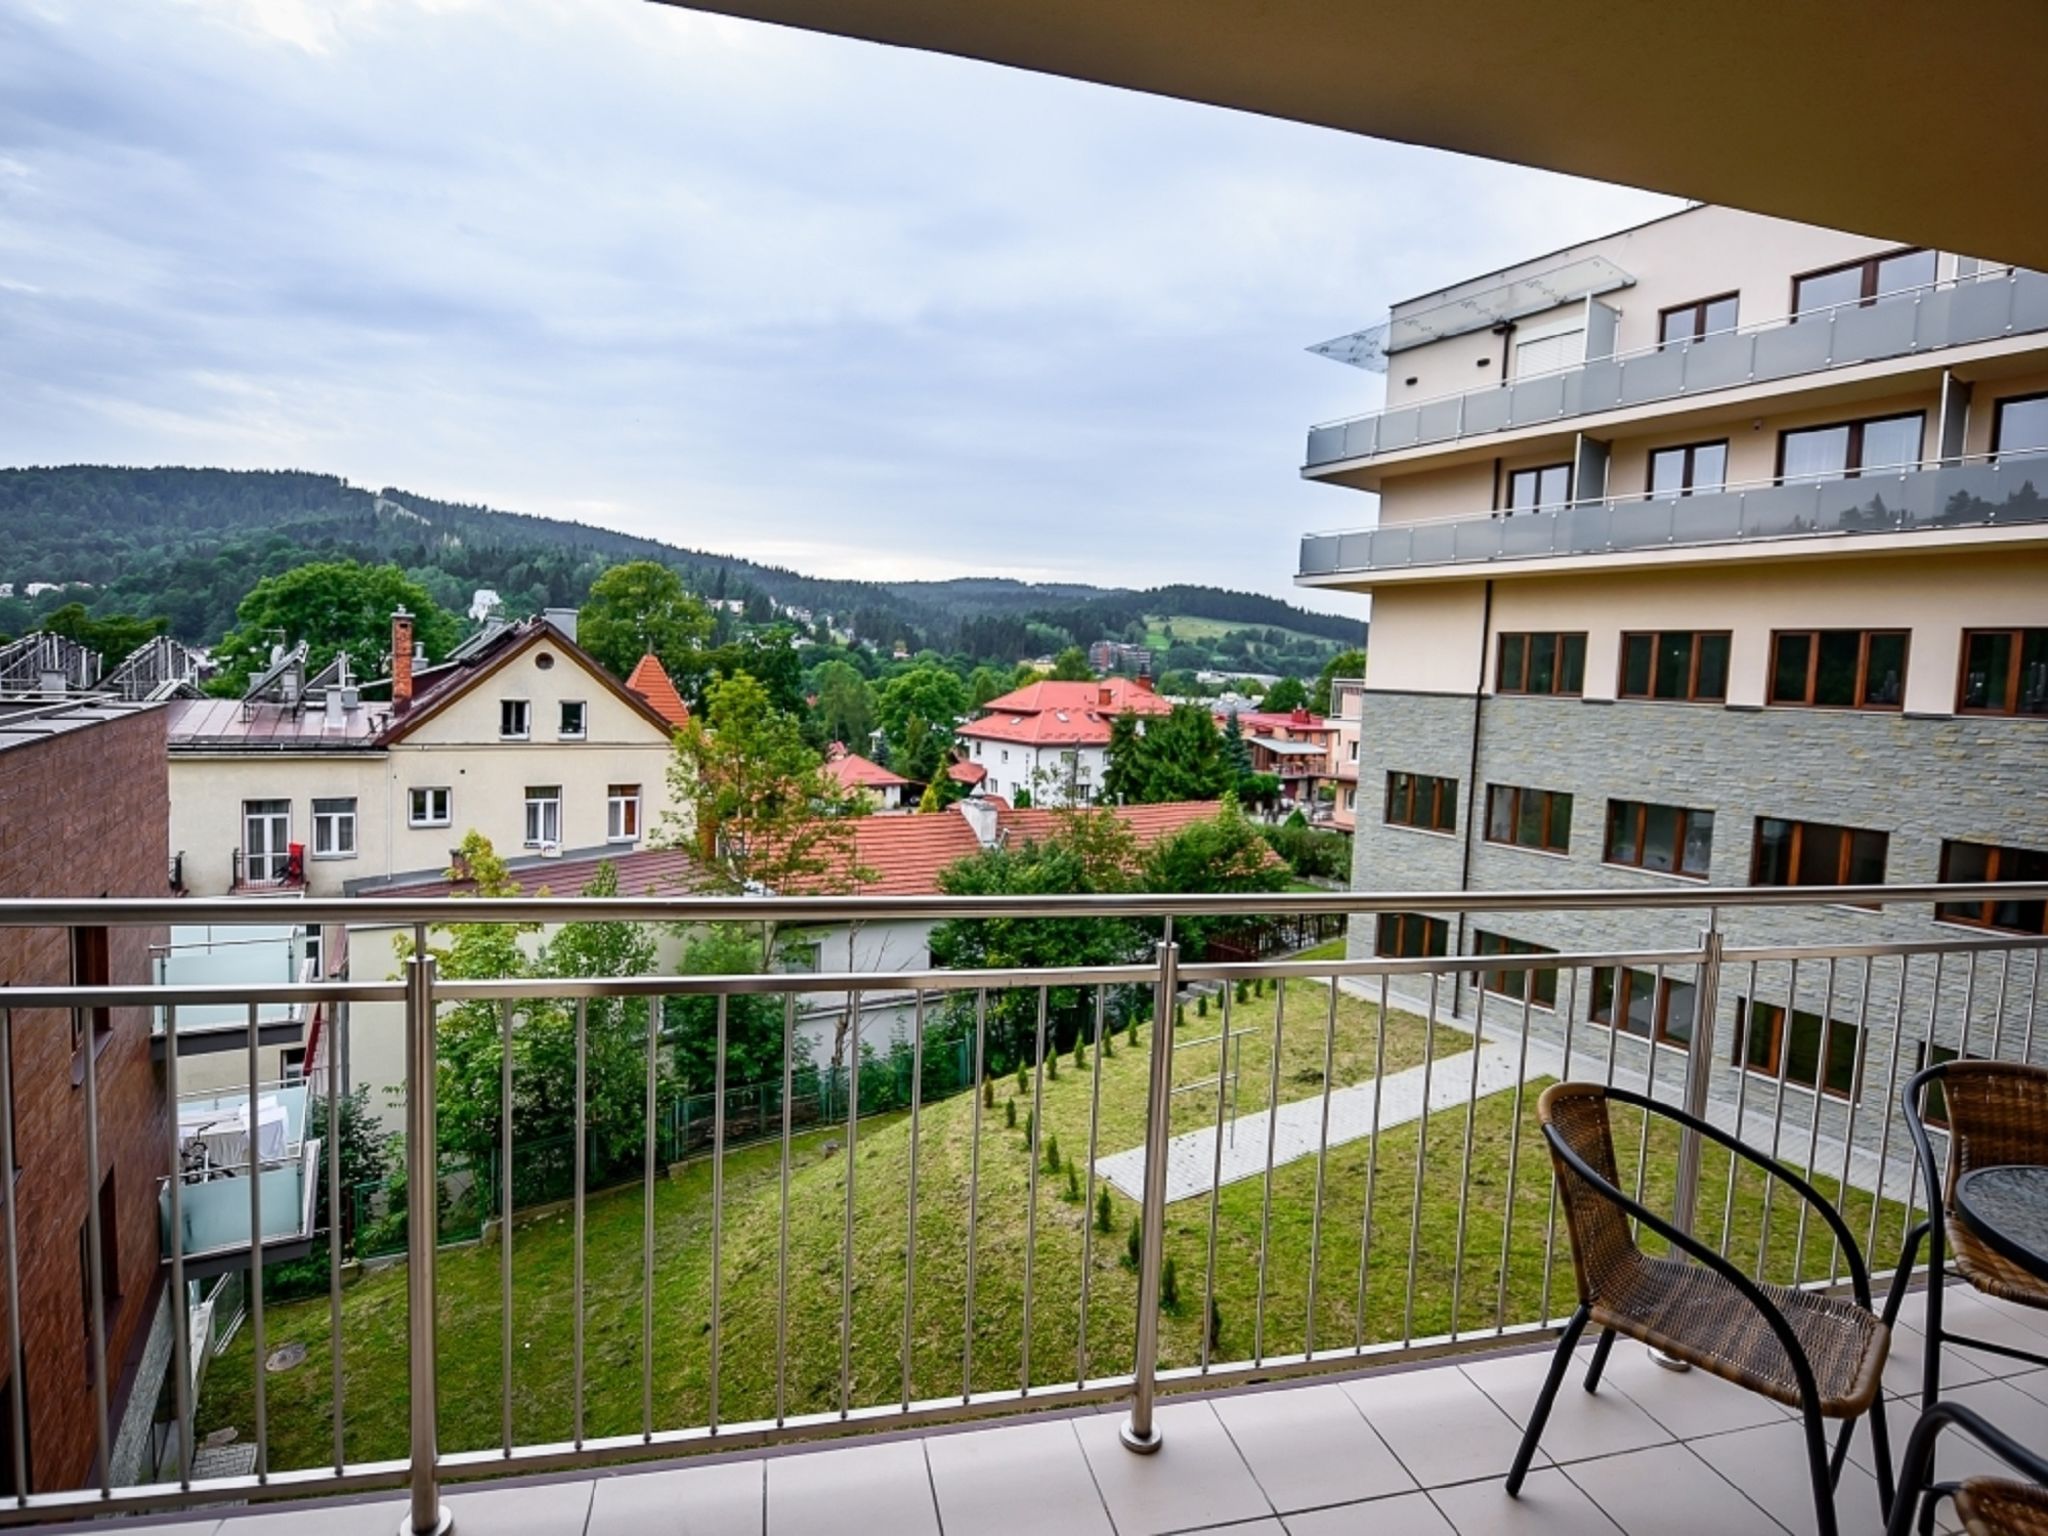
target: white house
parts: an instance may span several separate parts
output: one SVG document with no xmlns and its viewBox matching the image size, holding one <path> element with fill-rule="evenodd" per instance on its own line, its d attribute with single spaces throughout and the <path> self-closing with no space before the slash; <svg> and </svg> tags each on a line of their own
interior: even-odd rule
<svg viewBox="0 0 2048 1536">
<path fill-rule="evenodd" d="M 1122 714 L 1159 717 L 1171 713 L 1172 703 L 1154 692 L 1150 679 L 1113 677 L 1085 682 L 1038 681 L 989 701 L 978 718 L 958 728 L 956 735 L 966 748 L 966 761 L 985 771 L 978 792 L 1037 807 L 1087 805 L 1098 800 L 1107 764 L 1112 721 Z"/>
</svg>

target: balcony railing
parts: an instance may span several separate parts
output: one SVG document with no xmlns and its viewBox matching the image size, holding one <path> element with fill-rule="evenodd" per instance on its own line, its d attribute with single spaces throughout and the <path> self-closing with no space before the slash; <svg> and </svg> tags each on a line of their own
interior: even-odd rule
<svg viewBox="0 0 2048 1536">
<path fill-rule="evenodd" d="M 193 1402 L 185 1225 L 167 1227 L 175 1384 L 170 1461 L 154 1482 L 111 1484 L 108 1404 L 97 1402 L 98 1471 L 83 1488 L 31 1485 L 20 1372 L 0 1448 L 17 1472 L 0 1519 L 29 1520 L 406 1486 L 412 1532 L 436 1530 L 443 1481 L 603 1464 L 1046 1406 L 1129 1399 L 1128 1446 L 1156 1448 L 1159 1392 L 1340 1369 L 1547 1336 L 1573 1298 L 1570 1264 L 1532 1112 L 1543 1082 L 1571 1075 L 1642 1088 L 1726 1126 L 1823 1184 L 1882 1269 L 1912 1219 L 1917 1190 L 1898 1092 L 1924 1059 L 2048 1056 L 2044 937 L 1915 923 L 1913 939 L 1872 943 L 1873 908 L 1918 919 L 1935 903 L 2048 902 L 2048 883 L 1810 889 L 950 898 L 0 902 L 0 925 L 41 927 L 291 920 L 412 928 L 498 922 L 770 923 L 813 931 L 826 924 L 1041 919 L 1131 924 L 1127 960 L 1067 968 L 443 980 L 431 951 L 407 961 L 404 980 L 227 987 L 11 987 L 0 993 L 0 1188 L 12 1188 L 15 1044 L 21 1031 L 64 1030 L 73 1008 L 242 1004 L 250 1010 L 247 1099 L 260 1103 L 255 1012 L 280 1000 L 352 1009 L 359 1058 L 379 1027 L 404 1035 L 403 1267 L 343 1285 L 344 1224 L 327 1222 L 325 1296 L 264 1305 L 277 1277 L 248 1262 L 246 1354 L 215 1360 L 205 1391 L 231 1393 L 231 1411 Z M 1636 1194 L 1761 1278 L 1828 1287 L 1847 1273 L 1831 1234 L 1694 1137 L 1659 1140 L 1644 1126 L 1618 1128 Z M 1610 948 L 1429 958 L 1185 959 L 1182 943 L 1251 920 L 1362 919 L 1417 911 L 1494 931 L 1573 912 L 1655 941 Z M 842 1060 L 866 1062 L 860 993 L 880 986 L 911 994 L 909 1102 L 870 1116 L 866 1069 L 847 1075 L 843 1117 L 797 1134 L 798 1000 L 824 992 L 848 998 Z M 525 1226 L 515 1177 L 448 1177 L 434 1148 L 480 1133 L 512 1170 L 520 1113 L 538 1095 L 574 1109 L 569 1192 Z M 715 1073 L 708 1149 L 671 1178 L 660 1167 L 659 1106 L 680 1067 L 658 1003 L 696 1005 L 687 1033 Z M 733 1123 L 729 1070 L 739 1030 L 779 1068 L 779 1125 Z M 195 1428 L 228 1411 L 257 1452 L 250 1476 L 194 1478 Z M 7 1346 L 21 1348 L 20 1250 L 39 1241 L 4 1208 Z M 442 1249 L 442 1209 L 469 1199 L 494 1217 L 482 1248 Z M 972 1053 L 965 1091 L 924 1073 L 927 1040 Z M 341 1112 L 332 1096 L 307 1107 L 301 1129 L 339 1141 Z M 270 1327 L 311 1352 L 295 1379 Z M 327 1160 L 327 1210 L 343 1210 L 338 1158 Z M 92 1266 L 88 1317 L 105 1317 Z M 176 1098 L 176 1028 L 164 1073 Z"/>
<path fill-rule="evenodd" d="M 2048 454 L 2034 452 L 1940 460 L 1899 470 L 1875 471 L 1844 479 L 1758 482 L 1672 499 L 1639 495 L 1536 509 L 1304 536 L 1300 554 L 1301 577 L 1436 566 L 1677 548 L 2048 523 Z"/>
<path fill-rule="evenodd" d="M 263 893 L 303 889 L 305 882 L 302 854 L 287 852 L 250 854 L 238 846 L 232 853 L 230 889 L 238 892 Z"/>
<path fill-rule="evenodd" d="M 251 1245 L 251 1233 L 260 1230 L 268 1263 L 303 1257 L 313 1238 L 322 1139 L 307 1132 L 308 1088 L 301 1082 L 259 1084 L 256 1090 L 202 1091 L 181 1096 L 176 1104 L 179 1168 L 158 1181 L 162 1251 L 180 1254 L 187 1273 L 197 1276 L 242 1266 Z M 251 1190 L 252 1176 L 262 1187 Z"/>
<path fill-rule="evenodd" d="M 1311 427 L 1304 464 L 1310 469 L 1426 445 L 1439 444 L 1565 420 L 1569 417 L 1696 395 L 2048 329 L 2048 274 L 2002 268 L 1689 341 L 1602 358 L 1488 387 Z"/>
</svg>

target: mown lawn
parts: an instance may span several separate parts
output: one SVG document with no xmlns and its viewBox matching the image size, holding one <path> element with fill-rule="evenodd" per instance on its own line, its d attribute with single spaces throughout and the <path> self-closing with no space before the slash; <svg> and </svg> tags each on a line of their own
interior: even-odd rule
<svg viewBox="0 0 2048 1536">
<path fill-rule="evenodd" d="M 1220 1361 L 1301 1351 L 1307 1334 L 1313 1246 L 1317 1349 L 1448 1331 L 1483 1329 L 1542 1316 L 1550 1188 L 1531 1084 L 1429 1119 L 1421 1157 L 1421 1220 L 1415 1217 L 1419 1127 L 1412 1124 L 1328 1152 L 1316 1244 L 1317 1160 L 1289 1163 L 1263 1178 L 1226 1186 L 1217 1201 L 1215 1279 Z M 1124 1256 L 1136 1205 L 1113 1192 L 1106 1236 L 1039 1157 L 1035 1206 L 1023 1125 L 1039 1091 L 1045 1132 L 1085 1175 L 1093 1075 L 1068 1058 L 1041 1084 L 995 1083 L 993 1107 L 982 1107 L 979 1180 L 971 1180 L 976 1096 L 926 1106 L 919 1117 L 915 1286 L 910 1301 L 909 1395 L 919 1399 L 1129 1371 L 1137 1285 Z M 775 1414 L 780 1155 L 773 1143 L 730 1152 L 725 1173 L 718 1417 L 728 1422 Z M 911 1121 L 909 1115 L 863 1122 L 856 1141 L 850 1402 L 857 1407 L 902 1395 Z M 797 1139 L 790 1191 L 785 1409 L 794 1414 L 838 1407 L 846 1165 L 842 1128 Z M 659 1183 L 656 1202 L 654 1416 L 657 1427 L 704 1423 L 710 1416 L 711 1177 L 700 1160 Z M 586 1436 L 638 1432 L 642 1422 L 642 1189 L 638 1186 L 590 1197 L 586 1255 Z M 523 1442 L 566 1439 L 573 1433 L 573 1226 L 566 1214 L 514 1230 L 514 1436 Z M 500 1443 L 500 1253 L 491 1247 L 444 1251 L 439 1263 L 441 1438 L 449 1450 Z M 348 1456 L 359 1460 L 402 1455 L 406 1446 L 405 1269 L 399 1266 L 362 1276 L 344 1292 Z M 321 1463 L 331 1452 L 328 1309 L 324 1299 L 269 1310 L 269 1343 L 305 1342 L 307 1362 L 267 1378 L 273 1469 Z M 1201 1358 L 1210 1199 L 1203 1195 L 1170 1208 L 1167 1243 L 1180 1298 L 1162 1321 L 1162 1351 L 1169 1367 Z M 1330 989 L 1303 981 L 1288 985 L 1280 1027 L 1279 1098 L 1300 1100 L 1321 1092 Z M 1150 1032 L 1102 1062 L 1098 1151 L 1120 1151 L 1142 1140 Z M 1272 1081 L 1275 996 L 1234 1008 L 1243 1112 L 1263 1107 Z M 210 1366 L 198 1427 L 252 1426 L 248 1329 Z M 1338 1086 L 1369 1080 L 1381 1042 L 1372 1005 L 1339 997 L 1329 1079 Z M 1215 1119 L 1216 1044 L 1177 1050 L 1176 1081 L 1212 1083 L 1175 1099 L 1175 1132 Z M 1765 1204 L 1760 1179 L 1737 1184 L 1729 1252 L 1752 1260 Z M 1383 1067 L 1390 1073 L 1422 1062 L 1425 1023 L 1390 1010 Z M 1770 1273 L 1791 1278 L 1797 1206 L 1780 1190 L 1772 1202 Z M 1646 1191 L 1668 1207 L 1675 1179 L 1675 1136 L 1656 1134 L 1642 1157 Z M 1728 1166 L 1710 1151 L 1702 1172 L 1699 1231 L 1719 1237 Z M 1550 1311 L 1569 1305 L 1570 1261 L 1558 1230 L 1550 1280 Z M 969 1203 L 976 1213 L 971 1365 L 964 1360 Z M 1637 1169 L 1638 1125 L 1626 1117 L 1616 1128 L 1623 1177 Z M 1831 1254 L 1811 1223 L 1801 1274 L 1826 1274 Z M 1188 1008 L 1181 1041 L 1218 1034 L 1221 1017 Z M 1870 1196 L 1851 1191 L 1845 1212 L 1859 1236 L 1868 1224 Z M 1469 1047 L 1469 1036 L 1437 1026 L 1438 1060 Z M 1877 1252 L 1896 1252 L 1900 1211 L 1890 1206 Z M 1458 1208 L 1470 1141 L 1461 1266 Z M 1028 1342 L 1024 1322 L 1026 1253 L 1033 1294 Z M 1369 1170 L 1375 1165 L 1369 1248 L 1365 1220 Z M 1081 1342 L 1083 1273 L 1088 1279 L 1085 1358 Z"/>
</svg>

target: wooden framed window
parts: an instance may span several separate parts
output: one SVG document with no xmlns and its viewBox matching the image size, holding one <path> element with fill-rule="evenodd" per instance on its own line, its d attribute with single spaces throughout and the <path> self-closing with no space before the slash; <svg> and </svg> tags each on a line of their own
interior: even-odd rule
<svg viewBox="0 0 2048 1536">
<path fill-rule="evenodd" d="M 1381 913 L 1377 918 L 1375 951 L 1379 956 L 1389 958 L 1411 958 L 1442 957 L 1448 953 L 1448 925 L 1445 920 L 1411 912 Z"/>
<path fill-rule="evenodd" d="M 1914 466 L 1920 462 L 1924 432 L 1924 412 L 1912 412 L 1779 432 L 1777 455 L 1777 478 L 1782 482 L 1808 482 L 1857 477 L 1861 474 Z"/>
<path fill-rule="evenodd" d="M 1944 883 L 2031 882 L 2048 880 L 2048 851 L 1953 840 L 1943 841 L 1939 879 Z M 1934 914 L 1938 920 L 2027 935 L 2048 934 L 2048 903 L 2037 901 L 1993 901 L 1937 904 Z"/>
<path fill-rule="evenodd" d="M 1496 689 L 1497 693 L 1578 696 L 1583 692 L 1586 633 L 1529 632 L 1500 634 L 1497 649 Z"/>
<path fill-rule="evenodd" d="M 2003 455 L 2027 455 L 2048 453 L 2048 392 L 2009 397 L 1996 402 L 1990 452 L 1994 458 Z"/>
<path fill-rule="evenodd" d="M 1833 1098 L 1855 1098 L 1860 1082 L 1861 1032 L 1855 1024 L 1810 1012 L 1737 997 L 1731 1064 L 1774 1080 L 1782 1074 L 1786 1083 L 1820 1091 Z"/>
<path fill-rule="evenodd" d="M 1622 635 L 1620 674 L 1617 691 L 1622 698 L 1681 701 L 1722 702 L 1726 700 L 1730 644 L 1730 632 L 1629 632 Z"/>
<path fill-rule="evenodd" d="M 1756 822 L 1751 884 L 1782 887 L 1878 884 L 1884 883 L 1889 833 L 1821 823 L 1761 817 Z"/>
<path fill-rule="evenodd" d="M 1847 304 L 1866 305 L 1888 295 L 1932 284 L 1936 278 L 1936 252 L 1921 248 L 1908 248 L 1872 256 L 1798 276 L 1793 279 L 1792 320 Z"/>
<path fill-rule="evenodd" d="M 1715 813 L 1653 803 L 1609 800 L 1603 862 L 1699 879 L 1708 877 Z"/>
<path fill-rule="evenodd" d="M 1692 1039 L 1697 999 L 1695 983 L 1667 975 L 1660 981 L 1655 972 L 1625 967 L 1600 969 L 1593 974 L 1590 1020 L 1633 1036 L 1676 1046 L 1687 1046 Z"/>
<path fill-rule="evenodd" d="M 1439 832 L 1455 832 L 1456 826 L 1457 780 L 1414 773 L 1388 772 L 1387 776 L 1385 824 Z"/>
<path fill-rule="evenodd" d="M 110 929 L 104 926 L 83 926 L 71 928 L 71 983 L 77 986 L 111 986 Z M 111 1033 L 111 1009 L 101 1006 L 72 1010 L 72 1043 L 75 1050 L 82 1041 L 85 1024 L 89 1021 L 95 1047 Z"/>
<path fill-rule="evenodd" d="M 1654 449 L 1649 455 L 1646 492 L 1651 499 L 1676 499 L 1693 495 L 1719 492 L 1725 487 L 1729 441 L 1721 440 Z"/>
<path fill-rule="evenodd" d="M 1661 349 L 1736 329 L 1739 294 L 1729 293 L 1661 310 L 1659 318 L 1659 345 Z"/>
<path fill-rule="evenodd" d="M 1568 792 L 1497 784 L 1488 786 L 1486 841 L 1556 853 L 1569 852 L 1573 796 Z"/>
<path fill-rule="evenodd" d="M 2048 628 L 1968 630 L 1964 632 L 1962 669 L 1958 692 L 1957 712 L 2003 715 L 2048 715 Z"/>
<path fill-rule="evenodd" d="M 1774 631 L 1768 702 L 1773 704 L 1831 708 L 1897 710 L 1902 707 L 1909 648 L 1909 632 L 1902 630 Z"/>
<path fill-rule="evenodd" d="M 1484 991 L 1522 1001 L 1526 998 L 1538 1006 L 1555 1010 L 1557 995 L 1557 972 L 1555 968 L 1541 969 L 1485 970 L 1479 974 Z M 1475 930 L 1475 953 L 1482 955 L 1545 955 L 1558 953 L 1553 948 L 1483 930 Z"/>
<path fill-rule="evenodd" d="M 1515 512 L 1561 506 L 1569 503 L 1571 492 L 1571 466 L 1567 462 L 1551 465 L 1515 470 L 1508 475 L 1506 511 Z"/>
</svg>

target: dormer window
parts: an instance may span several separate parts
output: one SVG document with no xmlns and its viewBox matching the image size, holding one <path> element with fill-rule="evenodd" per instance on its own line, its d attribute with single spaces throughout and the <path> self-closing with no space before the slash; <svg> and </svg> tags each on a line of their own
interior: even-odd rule
<svg viewBox="0 0 2048 1536">
<path fill-rule="evenodd" d="M 500 734 L 502 739 L 528 739 L 531 733 L 531 701 L 520 699 L 501 699 L 501 715 Z"/>
</svg>

